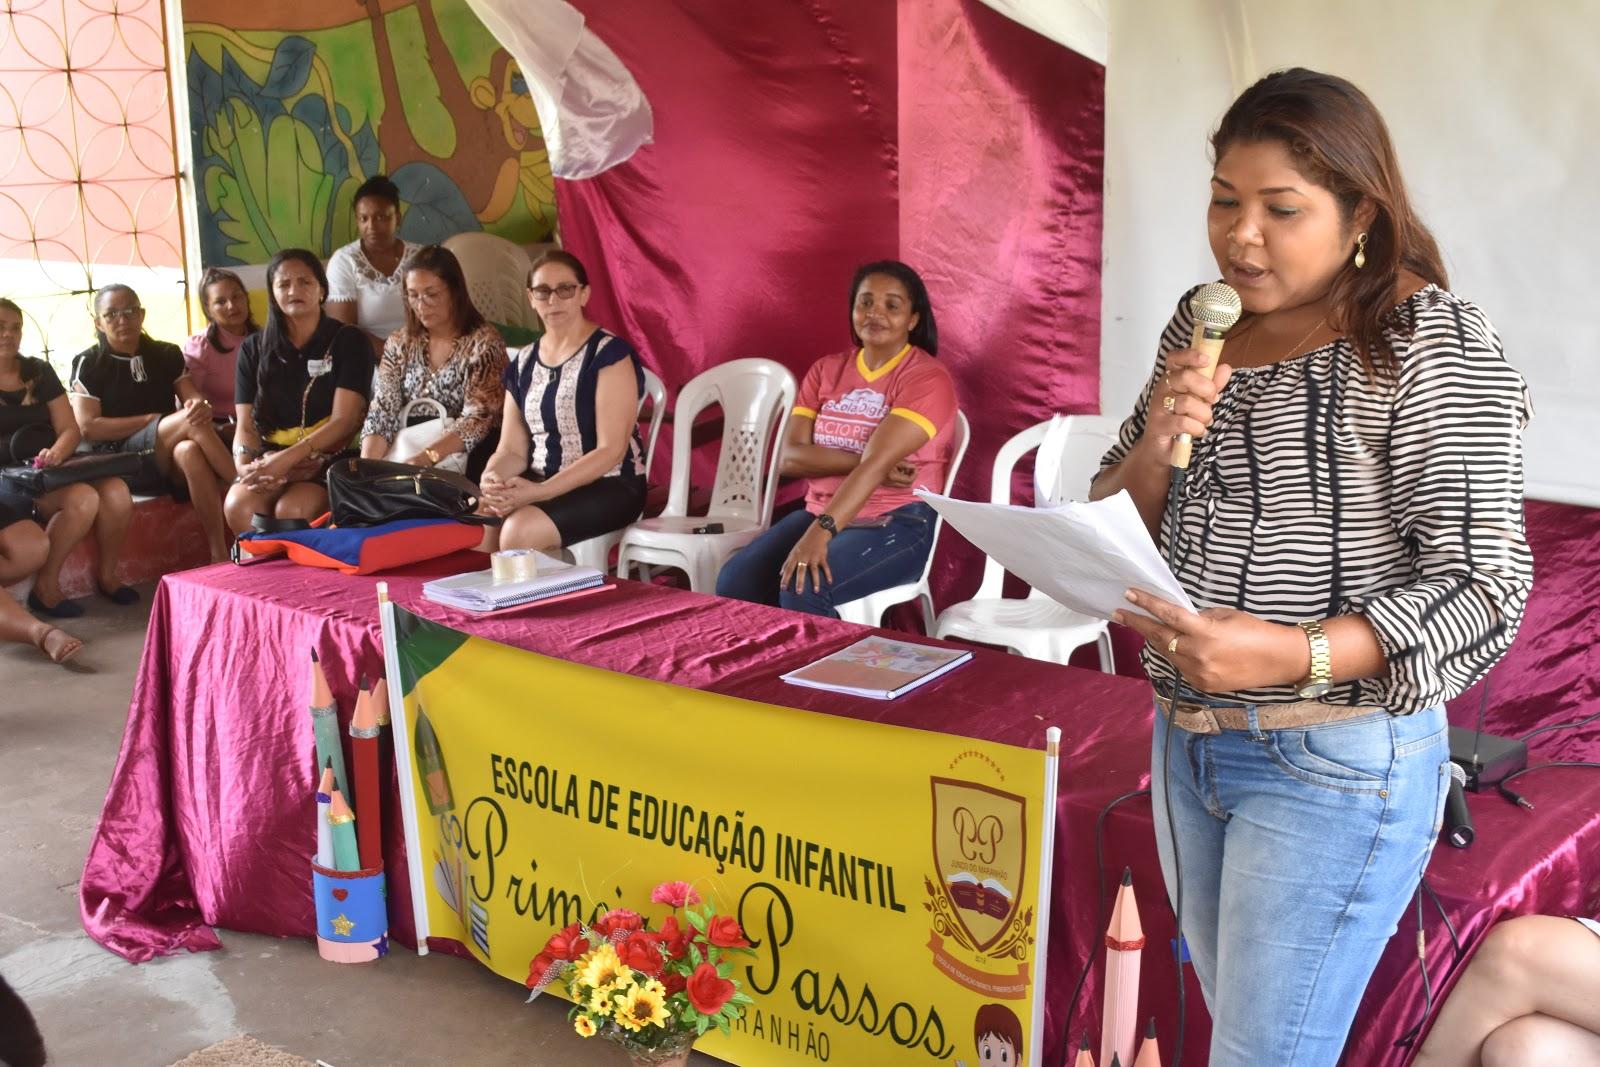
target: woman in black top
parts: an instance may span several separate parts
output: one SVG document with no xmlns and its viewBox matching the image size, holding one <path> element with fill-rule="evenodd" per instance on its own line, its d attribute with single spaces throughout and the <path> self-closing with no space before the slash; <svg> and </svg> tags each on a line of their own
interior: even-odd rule
<svg viewBox="0 0 1600 1067">
<path fill-rule="evenodd" d="M 222 485 L 234 479 L 233 463 L 212 422 L 212 411 L 189 375 L 179 347 L 152 339 L 143 332 L 144 310 L 134 289 L 115 283 L 96 292 L 94 306 L 98 343 L 74 357 L 71 403 L 84 439 L 97 451 L 152 452 L 161 487 L 182 479 L 201 522 L 213 562 L 228 559 L 228 541 L 222 522 Z M 131 603 L 137 596 L 128 586 L 109 594 L 120 603 Z"/>
<path fill-rule="evenodd" d="M 33 498 L 11 491 L 0 481 L 0 638 L 33 644 L 61 663 L 81 649 L 80 639 L 31 617 L 3 588 L 34 574 L 34 586 L 27 599 L 34 610 L 61 618 L 82 613 L 81 607 L 61 598 L 58 582 L 62 560 L 92 526 L 100 504 L 95 486 L 79 483 Z M 63 386 L 48 362 L 19 355 L 24 318 L 18 305 L 0 297 L 0 465 L 33 462 L 52 467 L 70 456 L 79 439 Z M 119 479 L 105 479 L 126 496 L 127 488 Z"/>
<path fill-rule="evenodd" d="M 326 511 L 328 501 L 323 476 L 328 462 L 348 450 L 365 417 L 372 376 L 370 349 L 361 331 L 329 317 L 323 310 L 328 291 L 326 275 L 318 258 L 306 249 L 286 249 L 275 255 L 268 265 L 269 314 L 266 326 L 241 344 L 237 363 L 235 456 L 239 475 L 225 502 L 228 523 L 235 532 L 247 531 L 255 514 L 284 518 L 312 519 Z"/>
</svg>

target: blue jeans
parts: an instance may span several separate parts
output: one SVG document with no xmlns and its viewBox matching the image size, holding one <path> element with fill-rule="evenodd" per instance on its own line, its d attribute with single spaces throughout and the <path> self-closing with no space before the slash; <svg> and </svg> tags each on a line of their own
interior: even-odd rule
<svg viewBox="0 0 1600 1067">
<path fill-rule="evenodd" d="M 929 505 L 914 502 L 888 513 L 885 526 L 844 526 L 828 545 L 828 563 L 834 580 L 817 591 L 807 579 L 805 592 L 796 593 L 792 585 L 779 591 L 779 570 L 793 548 L 816 518 L 803 509 L 785 516 L 728 560 L 719 574 L 716 591 L 721 596 L 782 607 L 811 614 L 839 618 L 835 605 L 849 602 L 878 591 L 919 579 L 932 544 L 936 515 Z"/>
<path fill-rule="evenodd" d="M 1231 731 L 1206 736 L 1171 730 L 1171 824 L 1166 819 L 1163 776 L 1168 722 L 1157 707 L 1152 760 L 1152 796 L 1159 854 L 1170 895 L 1175 888 L 1171 833 L 1177 832 L 1183 872 L 1183 930 L 1214 1025 L 1209 1063 L 1214 1067 L 1257 1067 L 1264 1064 L 1335 1065 L 1370 976 L 1414 893 L 1438 835 L 1450 778 L 1447 725 L 1443 706 L 1397 717 L 1383 713 L 1302 729 Z"/>
</svg>

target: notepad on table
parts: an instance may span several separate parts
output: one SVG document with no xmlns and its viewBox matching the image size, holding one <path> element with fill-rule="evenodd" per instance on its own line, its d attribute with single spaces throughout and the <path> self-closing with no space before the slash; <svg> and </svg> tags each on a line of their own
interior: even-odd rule
<svg viewBox="0 0 1600 1067">
<path fill-rule="evenodd" d="M 781 677 L 792 684 L 878 699 L 893 699 L 944 674 L 971 659 L 971 651 L 921 645 L 872 635 Z"/>
<path fill-rule="evenodd" d="M 537 576 L 525 580 L 495 583 L 491 570 L 469 572 L 426 582 L 423 586 L 423 597 L 432 602 L 470 612 L 491 612 L 576 592 L 603 584 L 604 576 L 597 569 L 566 564 L 558 560 L 541 558 Z"/>
</svg>

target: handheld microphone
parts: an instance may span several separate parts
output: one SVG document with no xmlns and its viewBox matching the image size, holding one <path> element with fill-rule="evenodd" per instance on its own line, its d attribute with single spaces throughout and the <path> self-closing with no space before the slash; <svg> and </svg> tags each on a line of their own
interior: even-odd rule
<svg viewBox="0 0 1600 1067">
<path fill-rule="evenodd" d="M 1189 300 L 1190 310 L 1195 319 L 1191 347 L 1207 356 L 1208 361 L 1203 372 L 1209 377 L 1214 376 L 1223 346 L 1224 335 L 1242 316 L 1242 302 L 1237 292 L 1228 285 L 1219 282 L 1202 285 Z M 1192 448 L 1192 436 L 1184 432 L 1178 435 L 1173 445 L 1171 464 L 1173 468 L 1187 470 Z"/>
<path fill-rule="evenodd" d="M 1466 773 L 1460 765 L 1451 760 L 1450 767 L 1451 780 L 1445 804 L 1443 826 L 1447 842 L 1455 848 L 1465 848 L 1472 844 L 1475 837 L 1475 828 L 1465 798 Z"/>
</svg>

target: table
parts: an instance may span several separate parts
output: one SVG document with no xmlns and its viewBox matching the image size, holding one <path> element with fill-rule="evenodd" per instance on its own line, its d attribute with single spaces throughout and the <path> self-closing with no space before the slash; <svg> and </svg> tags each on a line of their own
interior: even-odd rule
<svg viewBox="0 0 1600 1067">
<path fill-rule="evenodd" d="M 280 936 L 310 936 L 314 927 L 307 863 L 313 848 L 314 742 L 306 706 L 306 653 L 316 648 L 347 726 L 357 684 L 381 671 L 374 577 L 349 577 L 273 561 L 240 569 L 225 564 L 166 577 L 158 588 L 125 736 L 79 890 L 84 928 L 101 944 L 135 962 L 160 954 L 220 947 L 212 926 Z M 1110 798 L 1146 786 L 1152 709 L 1146 682 L 977 650 L 971 664 L 894 702 L 863 700 L 783 684 L 777 676 L 860 637 L 861 627 L 630 581 L 602 594 L 481 620 L 420 601 L 422 580 L 482 565 L 468 555 L 386 576 L 396 602 L 468 632 L 547 655 L 752 700 L 1023 745 L 1038 745 L 1048 720 L 1063 728 L 1052 930 L 1047 955 L 1053 997 L 1047 1017 L 1045 1063 L 1057 1063 L 1064 1035 L 1098 1024 L 1098 974 L 1092 976 L 1079 1013 L 1064 1001 L 1088 950 L 1098 955 L 1093 829 L 1097 813 Z M 1526 780 L 1537 820 L 1492 795 L 1472 798 L 1481 846 L 1471 851 L 1437 850 L 1429 877 L 1466 943 L 1472 946 L 1502 915 L 1600 909 L 1600 775 L 1555 770 Z M 1149 940 L 1141 994 L 1170 1058 L 1176 1002 L 1172 964 L 1161 948 L 1174 936 L 1156 858 L 1147 799 L 1122 805 L 1108 820 L 1107 876 L 1131 866 Z M 1411 927 L 1403 924 L 1378 969 L 1353 1032 L 1351 1063 L 1378 1065 L 1410 1059 L 1387 1048 L 1415 1019 L 1423 1002 Z M 415 939 L 399 818 L 386 818 L 384 851 L 390 879 L 392 937 L 407 945 Z M 1202 1063 L 1210 1029 L 1197 985 L 1189 978 L 1186 1063 Z M 1428 909 L 1429 961 L 1436 991 L 1451 953 L 1436 912 Z M 387 760 L 389 811 L 396 811 L 392 761 Z"/>
</svg>

